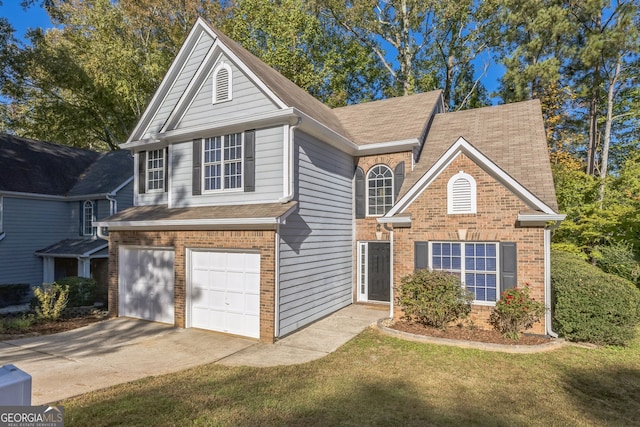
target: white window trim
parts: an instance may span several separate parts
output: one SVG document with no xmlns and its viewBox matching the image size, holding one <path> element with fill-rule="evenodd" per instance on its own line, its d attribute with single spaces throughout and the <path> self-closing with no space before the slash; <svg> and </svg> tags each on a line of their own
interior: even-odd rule
<svg viewBox="0 0 640 427">
<path fill-rule="evenodd" d="M 227 102 L 232 100 L 232 69 L 230 65 L 224 62 L 216 67 L 212 75 L 213 76 L 212 85 L 212 104 L 217 104 Z M 218 73 L 223 69 L 227 71 L 228 75 L 228 84 L 227 88 L 228 95 L 226 99 L 217 100 L 217 81 Z"/>
<path fill-rule="evenodd" d="M 366 200 L 365 213 L 366 217 L 381 217 L 391 210 L 395 202 L 394 197 L 394 171 L 390 167 L 385 164 L 376 164 L 369 169 L 365 176 L 365 184 L 366 182 L 365 195 Z M 391 174 L 391 205 L 389 206 L 389 210 L 381 214 L 370 214 L 369 192 L 370 186 L 369 188 L 370 175 L 376 167 L 383 167 L 387 169 Z"/>
<path fill-rule="evenodd" d="M 453 243 L 457 243 L 461 244 L 461 261 L 460 278 L 463 286 L 466 290 L 465 277 L 465 244 L 494 244 L 496 247 L 496 301 L 491 301 L 473 300 L 472 305 L 489 306 L 495 306 L 496 302 L 500 300 L 501 289 L 500 276 L 501 267 L 500 264 L 500 246 L 499 242 L 491 241 L 429 241 L 428 254 L 428 267 L 430 271 L 434 271 L 432 262 L 433 252 L 433 244 L 445 243 L 449 244 Z M 438 271 L 449 271 L 447 270 L 439 269 Z"/>
<path fill-rule="evenodd" d="M 95 202 L 88 200 L 83 202 L 82 207 L 82 236 L 91 236 L 95 235 L 95 228 L 92 224 L 95 220 Z M 90 221 L 91 225 L 91 229 L 90 233 L 87 233 L 87 209 L 89 206 L 91 209 L 91 216 Z"/>
<path fill-rule="evenodd" d="M 166 169 L 167 167 L 167 154 L 164 148 L 158 149 L 145 151 L 145 185 L 146 193 L 161 193 L 165 192 L 165 177 L 167 173 Z M 160 170 L 162 173 L 162 178 L 160 181 L 162 185 L 161 188 L 152 189 L 150 185 L 150 171 Z M 159 152 L 163 161 L 163 168 L 149 168 L 149 158 L 151 152 Z"/>
<path fill-rule="evenodd" d="M 225 193 L 232 192 L 244 192 L 245 176 L 245 137 L 244 132 L 239 132 L 237 133 L 221 135 L 215 136 L 221 138 L 221 159 L 220 166 L 221 164 L 220 172 L 221 188 L 217 189 L 206 189 L 205 181 L 206 167 L 209 163 L 205 163 L 205 140 L 209 138 L 202 138 L 201 149 L 201 157 L 202 161 L 201 174 L 201 184 L 202 194 L 207 194 L 225 192 Z M 240 135 L 241 141 L 241 150 L 242 154 L 240 159 L 241 165 L 241 170 L 240 174 L 241 178 L 241 184 L 239 187 L 229 188 L 225 188 L 224 183 L 225 176 L 224 171 L 224 165 L 229 161 L 224 158 L 224 137 L 235 134 Z"/>
<path fill-rule="evenodd" d="M 477 214 L 477 200 L 476 181 L 472 176 L 462 171 L 460 171 L 450 178 L 447 185 L 447 203 L 448 209 L 447 213 L 451 215 L 462 214 Z M 453 193 L 453 185 L 460 179 L 466 179 L 470 186 L 470 210 L 459 210 L 454 206 Z"/>
</svg>

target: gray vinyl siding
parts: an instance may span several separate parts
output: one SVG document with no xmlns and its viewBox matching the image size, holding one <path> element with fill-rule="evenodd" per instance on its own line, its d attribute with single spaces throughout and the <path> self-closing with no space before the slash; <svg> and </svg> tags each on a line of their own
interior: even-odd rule
<svg viewBox="0 0 640 427">
<path fill-rule="evenodd" d="M 174 84 L 170 89 L 165 99 L 162 103 L 151 122 L 145 136 L 148 137 L 156 133 L 161 129 L 176 105 L 181 96 L 204 59 L 207 53 L 213 44 L 213 40 L 208 34 L 204 34 L 194 48 L 192 53 L 185 64 Z"/>
<path fill-rule="evenodd" d="M 78 214 L 80 203 L 76 202 L 35 200 L 4 196 L 4 229 L 6 236 L 0 243 L 0 284 L 27 283 L 34 285 L 42 284 L 43 267 L 41 258 L 34 255 L 35 251 L 43 249 L 61 240 L 68 238 L 79 238 L 79 229 Z"/>
<path fill-rule="evenodd" d="M 118 191 L 115 197 L 117 202 L 117 211 L 121 211 L 133 206 L 133 194 L 134 182 L 133 180 L 124 187 Z"/>
<path fill-rule="evenodd" d="M 193 166 L 192 149 L 192 141 L 174 144 L 172 150 L 171 204 L 175 207 L 185 207 L 230 204 L 237 204 L 267 202 L 277 202 L 283 195 L 283 150 L 285 143 L 284 129 L 282 126 L 255 130 L 255 173 L 256 179 L 255 192 L 244 192 L 240 190 L 229 190 L 192 195 L 192 170 Z"/>
<path fill-rule="evenodd" d="M 229 60 L 223 59 L 232 68 L 232 100 L 213 104 L 213 72 L 220 62 L 217 62 L 206 79 L 202 87 L 195 97 L 176 129 L 186 129 L 206 123 L 219 122 L 240 117 L 251 117 L 277 110 L 277 106 L 251 81 Z"/>
<path fill-rule="evenodd" d="M 353 158 L 299 131 L 296 135 L 296 186 L 299 208 L 280 228 L 279 285 L 279 299 L 276 304 L 279 314 L 278 336 L 285 335 L 352 303 L 352 192 Z"/>
</svg>

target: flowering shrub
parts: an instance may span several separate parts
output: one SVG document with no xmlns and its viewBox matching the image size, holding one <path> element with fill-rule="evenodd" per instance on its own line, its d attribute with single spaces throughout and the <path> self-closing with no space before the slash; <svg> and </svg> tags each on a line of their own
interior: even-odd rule
<svg viewBox="0 0 640 427">
<path fill-rule="evenodd" d="M 38 301 L 38 305 L 35 309 L 37 318 L 44 320 L 58 320 L 66 307 L 68 302 L 69 286 L 62 286 L 56 283 L 48 284 L 44 283 L 41 287 L 34 288 L 33 292 Z"/>
<path fill-rule="evenodd" d="M 529 295 L 528 283 L 525 287 L 508 289 L 501 294 L 501 298 L 496 304 L 489 318 L 489 323 L 499 332 L 505 337 L 516 340 L 520 338 L 521 332 L 532 327 L 544 314 L 546 310 L 544 304 L 537 301 Z"/>
</svg>

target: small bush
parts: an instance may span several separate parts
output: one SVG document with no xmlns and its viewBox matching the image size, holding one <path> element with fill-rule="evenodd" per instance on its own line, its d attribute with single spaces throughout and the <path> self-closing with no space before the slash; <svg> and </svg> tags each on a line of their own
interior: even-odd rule
<svg viewBox="0 0 640 427">
<path fill-rule="evenodd" d="M 35 309 L 38 319 L 45 320 L 58 320 L 66 307 L 68 302 L 69 288 L 68 286 L 62 286 L 56 283 L 44 284 L 40 287 L 34 288 L 34 294 L 38 301 L 38 305 Z"/>
<path fill-rule="evenodd" d="M 72 276 L 58 280 L 56 283 L 62 286 L 68 286 L 69 290 L 68 303 L 68 307 L 79 307 L 93 305 L 96 298 L 97 285 L 94 279 Z"/>
<path fill-rule="evenodd" d="M 525 287 L 508 289 L 501 294 L 501 297 L 492 311 L 488 322 L 499 332 L 505 337 L 515 340 L 519 339 L 524 331 L 531 328 L 544 314 L 546 310 L 543 303 L 536 300 L 530 296 L 528 284 Z"/>
<path fill-rule="evenodd" d="M 0 319 L 0 333 L 11 332 L 22 332 L 26 331 L 35 323 L 35 319 L 33 314 L 29 314 L 14 318 L 10 318 Z"/>
<path fill-rule="evenodd" d="M 553 251 L 551 262 L 551 276 L 553 289 L 554 315 L 554 328 L 568 340 L 589 342 L 598 344 L 625 345 L 635 337 L 636 325 L 640 324 L 640 292 L 635 285 L 627 280 L 605 272 L 572 254 Z"/>
<path fill-rule="evenodd" d="M 396 290 L 396 302 L 403 310 L 407 319 L 424 325 L 442 329 L 449 323 L 458 319 L 466 317 L 470 313 L 473 296 L 467 292 L 458 278 L 446 272 L 438 271 L 419 270 L 401 279 L 401 287 Z"/>
</svg>

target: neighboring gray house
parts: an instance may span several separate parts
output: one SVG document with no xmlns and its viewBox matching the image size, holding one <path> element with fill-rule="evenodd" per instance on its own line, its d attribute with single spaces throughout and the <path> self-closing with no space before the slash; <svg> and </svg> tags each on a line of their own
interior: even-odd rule
<svg viewBox="0 0 640 427">
<path fill-rule="evenodd" d="M 108 241 L 98 238 L 93 221 L 115 214 L 119 210 L 132 206 L 133 196 L 133 161 L 128 151 L 101 153 L 1 134 L 0 139 L 0 284 L 23 284 L 38 285 L 69 276 L 92 277 L 104 285 L 107 278 Z"/>
<path fill-rule="evenodd" d="M 394 317 L 393 285 L 399 283 L 399 274 L 408 274 L 416 268 L 440 268 L 456 273 L 475 294 L 474 313 L 483 327 L 502 289 L 524 281 L 531 282 L 536 297 L 548 301 L 548 231 L 545 224 L 563 219 L 557 212 L 540 106 L 538 101 L 445 114 L 440 91 L 330 109 L 200 18 L 193 28 L 127 142 L 120 146 L 134 155 L 134 206 L 95 223 L 99 227 L 109 227 L 109 307 L 111 316 L 127 316 L 251 337 L 271 342 L 356 301 L 387 305 Z M 543 334 L 550 323 L 546 321 L 538 327 Z"/>
</svg>

